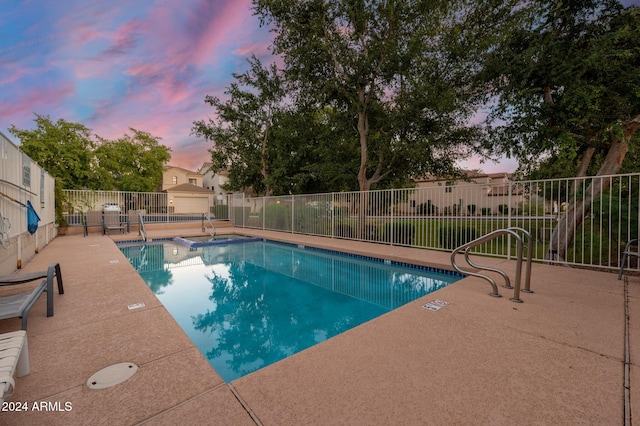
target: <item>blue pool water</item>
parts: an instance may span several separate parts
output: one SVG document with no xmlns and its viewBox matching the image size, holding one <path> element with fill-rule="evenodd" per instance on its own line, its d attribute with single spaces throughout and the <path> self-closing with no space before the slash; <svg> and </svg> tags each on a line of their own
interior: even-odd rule
<svg viewBox="0 0 640 426">
<path fill-rule="evenodd" d="M 271 364 L 370 320 L 417 298 L 441 288 L 459 279 L 461 275 L 441 273 L 318 250 L 264 241 L 198 247 L 187 247 L 169 242 L 140 245 L 124 245 L 119 247 L 167 309 L 223 379 L 228 382 Z"/>
</svg>

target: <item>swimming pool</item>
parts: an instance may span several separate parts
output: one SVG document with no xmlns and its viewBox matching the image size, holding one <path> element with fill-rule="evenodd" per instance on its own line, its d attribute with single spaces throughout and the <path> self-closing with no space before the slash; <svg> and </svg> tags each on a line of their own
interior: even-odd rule
<svg viewBox="0 0 640 426">
<path fill-rule="evenodd" d="M 327 251 L 265 241 L 254 241 L 238 244 L 186 247 L 169 242 L 120 246 L 121 250 L 167 309 L 223 379 L 229 382 L 294 354 L 381 315 L 406 303 L 443 287 L 463 277 L 459 274 L 438 272 Z"/>
</svg>

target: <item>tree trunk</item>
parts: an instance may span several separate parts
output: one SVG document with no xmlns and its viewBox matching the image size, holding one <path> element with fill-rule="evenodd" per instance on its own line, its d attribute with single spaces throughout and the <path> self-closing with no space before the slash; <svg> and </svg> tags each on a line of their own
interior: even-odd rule
<svg viewBox="0 0 640 426">
<path fill-rule="evenodd" d="M 625 122 L 623 126 L 623 134 L 619 137 L 612 140 L 604 162 L 598 171 L 597 176 L 603 176 L 599 179 L 594 178 L 585 191 L 582 198 L 568 205 L 566 212 L 560 218 L 552 234 L 548 252 L 545 256 L 549 263 L 560 262 L 566 262 L 567 251 L 577 231 L 583 222 L 586 215 L 590 213 L 591 202 L 600 195 L 610 186 L 612 178 L 610 176 L 618 173 L 622 162 L 629 149 L 628 143 L 640 126 L 640 114 Z M 576 193 L 574 188 L 574 197 Z"/>
<path fill-rule="evenodd" d="M 360 144 L 360 152 L 361 158 L 359 171 L 357 177 L 360 191 L 358 211 L 358 218 L 356 235 L 358 239 L 364 239 L 365 235 L 367 206 L 367 193 L 370 189 L 370 183 L 367 177 L 368 155 L 368 135 L 369 127 L 368 118 L 366 110 L 362 109 L 358 114 L 358 129 Z M 361 101 L 363 101 L 363 93 L 361 93 Z"/>
<path fill-rule="evenodd" d="M 358 114 L 358 123 L 357 128 L 359 136 L 360 148 L 360 154 L 361 158 L 359 170 L 357 177 L 360 191 L 368 191 L 370 188 L 370 184 L 367 178 L 368 154 L 368 134 L 369 130 L 368 115 L 366 110 L 362 109 Z"/>
<path fill-rule="evenodd" d="M 577 177 L 581 177 L 586 176 L 586 173 L 590 162 L 595 152 L 595 148 L 593 147 L 589 147 L 584 153 L 580 164 L 576 174 Z"/>
<path fill-rule="evenodd" d="M 589 147 L 584 153 L 580 164 L 578 169 L 576 173 L 576 177 L 580 178 L 581 177 L 585 177 L 588 169 L 589 164 L 595 152 L 595 148 Z M 575 194 L 578 189 L 578 186 L 584 182 L 584 179 L 576 179 L 573 183 L 571 191 L 571 194 Z"/>
<path fill-rule="evenodd" d="M 272 189 L 270 186 L 268 179 L 267 163 L 266 154 L 268 137 L 269 129 L 269 125 L 265 130 L 264 136 L 261 142 L 261 174 L 263 178 L 265 186 L 265 196 L 270 196 L 272 193 Z"/>
</svg>

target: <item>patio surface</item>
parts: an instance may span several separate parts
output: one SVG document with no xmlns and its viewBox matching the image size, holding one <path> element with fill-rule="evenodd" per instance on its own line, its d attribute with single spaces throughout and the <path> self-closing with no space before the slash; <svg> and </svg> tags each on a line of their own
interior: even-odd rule
<svg viewBox="0 0 640 426">
<path fill-rule="evenodd" d="M 31 373 L 16 380 L 16 393 L 5 401 L 27 403 L 27 412 L 0 412 L 0 425 L 164 425 L 185 424 L 263 425 L 337 424 L 360 425 L 487 424 L 496 425 L 559 424 L 623 425 L 640 418 L 638 394 L 640 343 L 640 276 L 617 281 L 617 274 L 534 264 L 532 278 L 533 294 L 522 293 L 522 305 L 509 301 L 511 291 L 499 287 L 502 298 L 489 297 L 490 287 L 485 280 L 469 277 L 293 356 L 227 384 L 223 382 L 113 243 L 113 239 L 136 239 L 134 234 L 103 236 L 95 234 L 57 237 L 19 272 L 41 271 L 54 261 L 61 264 L 65 295 L 55 294 L 55 316 L 46 318 L 46 298 L 41 297 L 29 314 L 28 329 Z M 451 269 L 448 253 L 272 232 L 227 228 L 222 232 L 233 232 Z M 86 380 L 101 368 L 120 362 L 134 362 L 141 368 L 129 380 L 108 389 L 90 390 Z M 515 261 L 484 258 L 482 262 L 500 266 L 514 277 Z M 21 329 L 19 319 L 0 320 L 0 333 Z M 435 298 L 450 303 L 435 313 L 421 306 Z M 148 232 L 151 239 L 178 233 L 169 230 Z M 179 235 L 197 235 L 200 229 L 181 230 Z M 129 310 L 128 305 L 144 302 L 144 308 Z M 0 296 L 16 289 L 1 288 Z"/>
</svg>

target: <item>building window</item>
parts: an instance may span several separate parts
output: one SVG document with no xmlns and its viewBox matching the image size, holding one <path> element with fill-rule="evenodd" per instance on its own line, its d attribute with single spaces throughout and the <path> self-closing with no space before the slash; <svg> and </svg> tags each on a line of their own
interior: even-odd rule
<svg viewBox="0 0 640 426">
<path fill-rule="evenodd" d="M 197 185 L 197 179 L 190 178 L 189 180 L 188 178 L 188 181 L 190 184 Z"/>
<path fill-rule="evenodd" d="M 452 187 L 454 184 L 455 183 L 451 181 L 447 181 L 445 185 L 445 193 L 451 193 L 452 191 Z"/>
<path fill-rule="evenodd" d="M 177 176 L 173 176 L 172 179 L 172 184 L 177 184 Z"/>
<path fill-rule="evenodd" d="M 44 191 L 45 183 L 45 173 L 44 169 L 41 169 L 40 186 L 40 202 L 43 207 L 45 203 L 45 189 Z"/>
<path fill-rule="evenodd" d="M 29 157 L 25 154 L 23 152 L 23 185 L 29 187 L 31 186 L 31 161 Z"/>
</svg>

